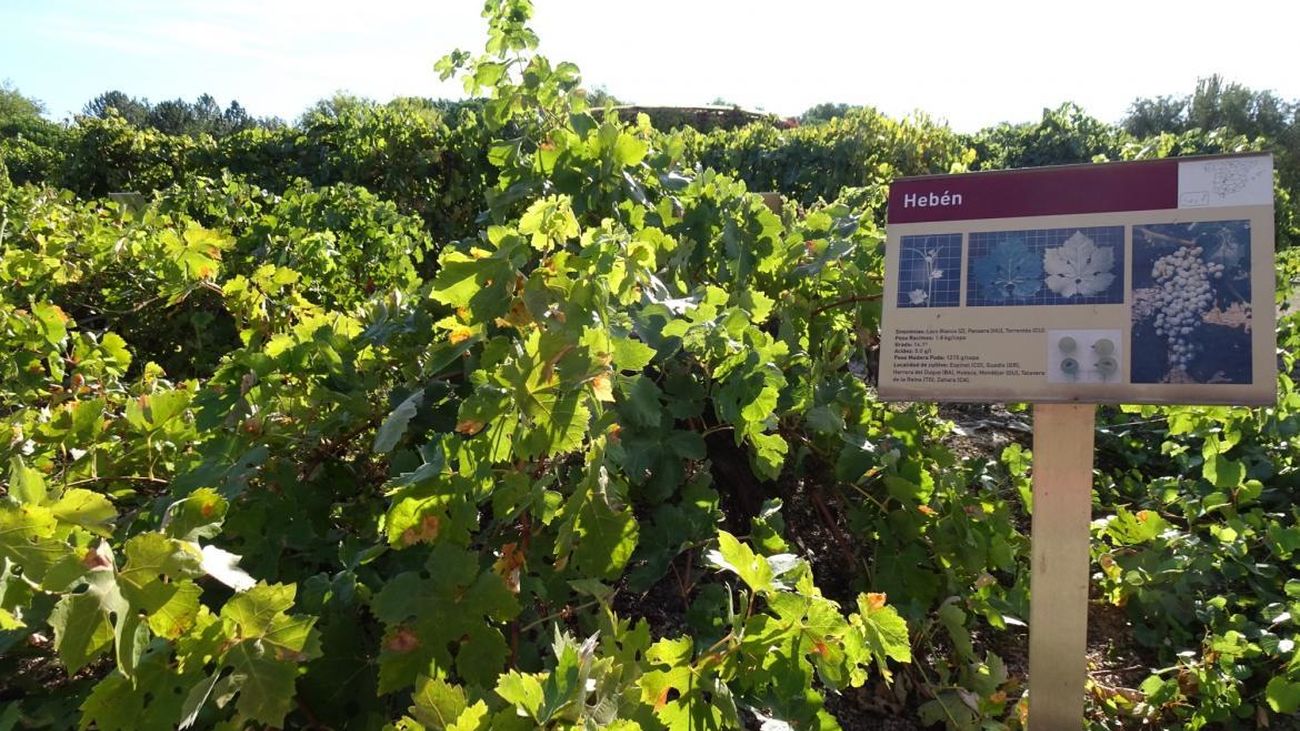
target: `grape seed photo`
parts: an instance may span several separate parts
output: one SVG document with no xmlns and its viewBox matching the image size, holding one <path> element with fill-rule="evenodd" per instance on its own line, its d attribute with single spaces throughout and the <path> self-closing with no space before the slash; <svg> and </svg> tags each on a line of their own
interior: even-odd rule
<svg viewBox="0 0 1300 731">
<path fill-rule="evenodd" d="M 1132 383 L 1251 383 L 1250 228 L 1249 221 L 1219 221 L 1135 226 L 1133 232 Z"/>
</svg>

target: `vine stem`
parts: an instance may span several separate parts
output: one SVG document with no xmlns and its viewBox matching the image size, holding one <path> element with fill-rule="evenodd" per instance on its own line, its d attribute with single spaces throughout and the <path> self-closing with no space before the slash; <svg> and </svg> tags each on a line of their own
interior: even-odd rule
<svg viewBox="0 0 1300 731">
<path fill-rule="evenodd" d="M 65 483 L 65 487 L 74 487 L 78 485 L 115 480 L 147 482 L 166 485 L 170 484 L 170 480 L 146 475 L 123 475 L 121 476 L 99 476 L 81 479 Z"/>
<path fill-rule="evenodd" d="M 880 293 L 870 295 L 858 295 L 841 298 L 830 303 L 814 309 L 811 314 L 815 316 L 827 310 L 846 304 L 875 301 L 879 300 L 883 297 Z"/>
<path fill-rule="evenodd" d="M 521 633 L 529 631 L 547 622 L 561 617 L 565 614 L 584 610 L 600 604 L 599 600 L 592 600 L 573 607 L 566 607 L 559 611 L 540 618 L 519 629 Z"/>
</svg>

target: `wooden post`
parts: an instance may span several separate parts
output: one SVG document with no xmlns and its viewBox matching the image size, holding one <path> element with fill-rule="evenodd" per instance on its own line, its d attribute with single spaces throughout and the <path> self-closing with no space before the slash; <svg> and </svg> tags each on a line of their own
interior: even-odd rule
<svg viewBox="0 0 1300 731">
<path fill-rule="evenodd" d="M 1089 576 L 1089 535 L 1095 419 L 1095 404 L 1035 404 L 1033 408 L 1033 494 L 1029 672 L 1029 731 L 1076 731 L 1082 728 L 1086 670 L 1086 636 Z"/>
</svg>

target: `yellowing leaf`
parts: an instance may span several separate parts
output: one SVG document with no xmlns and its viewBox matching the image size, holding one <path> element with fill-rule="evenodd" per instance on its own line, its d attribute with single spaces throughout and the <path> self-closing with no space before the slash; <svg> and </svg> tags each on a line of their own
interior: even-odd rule
<svg viewBox="0 0 1300 731">
<path fill-rule="evenodd" d="M 458 344 L 467 340 L 474 334 L 469 327 L 462 325 L 457 325 L 452 328 L 448 335 L 449 342 L 453 344 Z"/>
<path fill-rule="evenodd" d="M 410 546 L 422 542 L 431 543 L 436 540 L 439 533 L 441 522 L 437 515 L 430 514 L 422 517 L 419 523 L 404 530 L 401 535 L 401 543 L 405 546 Z"/>
<path fill-rule="evenodd" d="M 601 373 L 592 379 L 591 384 L 595 395 L 598 400 L 608 402 L 614 401 L 611 378 L 608 373 Z"/>
<path fill-rule="evenodd" d="M 457 423 L 455 430 L 459 433 L 467 435 L 472 435 L 477 433 L 483 429 L 485 422 L 472 419 L 463 419 Z"/>
</svg>

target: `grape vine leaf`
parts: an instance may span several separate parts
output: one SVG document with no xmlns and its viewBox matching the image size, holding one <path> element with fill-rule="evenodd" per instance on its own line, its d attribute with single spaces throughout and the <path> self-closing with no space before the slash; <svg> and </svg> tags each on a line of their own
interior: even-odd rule
<svg viewBox="0 0 1300 731">
<path fill-rule="evenodd" d="M 571 555 L 576 569 L 587 575 L 607 579 L 616 579 L 635 550 L 639 537 L 639 524 L 630 509 L 612 504 L 611 496 L 624 494 L 627 486 L 610 474 L 603 462 L 603 453 L 599 451 L 592 456 L 587 475 L 564 506 L 555 545 L 555 554 L 561 565 L 566 565 Z"/>
<path fill-rule="evenodd" d="M 775 588 L 773 570 L 766 558 L 757 554 L 747 545 L 728 532 L 719 530 L 718 535 L 718 548 L 710 551 L 707 556 L 708 560 L 717 567 L 731 572 L 737 575 L 754 591 L 761 594 L 771 591 Z"/>
<path fill-rule="evenodd" d="M 1027 298 L 1038 292 L 1043 282 L 1043 264 L 1041 259 L 1033 253 L 1025 243 L 1017 238 L 1000 241 L 990 252 L 975 260 L 972 266 L 973 277 L 985 299 L 996 301 Z"/>
<path fill-rule="evenodd" d="M 518 614 L 518 602 L 500 576 L 490 571 L 480 572 L 476 554 L 445 542 L 439 542 L 432 550 L 425 564 L 429 572 L 429 579 L 414 572 L 400 573 L 383 586 L 370 603 L 376 617 L 386 625 L 379 661 L 379 692 L 385 693 L 413 684 L 420 675 L 429 675 L 432 669 L 444 674 L 455 670 L 465 682 L 491 688 L 504 665 L 508 650 L 503 636 L 491 620 L 504 621 Z"/>
<path fill-rule="evenodd" d="M 49 506 L 55 518 L 63 523 L 77 525 L 96 535 L 107 537 L 111 535 L 111 524 L 117 516 L 112 503 L 101 494 L 80 488 L 72 488 L 65 491 L 59 499 Z"/>
<path fill-rule="evenodd" d="M 203 487 L 191 493 L 183 499 L 175 502 L 168 507 L 162 522 L 162 529 L 167 536 L 185 541 L 196 541 L 201 538 L 211 538 L 219 533 L 228 509 L 228 501 L 213 489 L 209 487 Z"/>
<path fill-rule="evenodd" d="M 481 700 L 467 708 L 455 721 L 452 725 L 448 727 L 448 731 L 488 731 L 490 724 L 488 720 L 490 711 L 486 703 Z"/>
<path fill-rule="evenodd" d="M 406 431 L 410 421 L 415 415 L 422 401 L 424 393 L 423 389 L 417 389 L 403 400 L 385 419 L 375 434 L 372 449 L 376 454 L 385 454 L 393 449 Z"/>
<path fill-rule="evenodd" d="M 16 505 L 0 501 L 0 557 L 6 558 L 23 568 L 24 577 L 51 591 L 63 590 L 85 572 L 85 567 L 73 547 L 55 536 L 57 522 L 50 508 L 36 505 Z"/>
<path fill-rule="evenodd" d="M 135 677 L 131 678 L 114 671 L 97 684 L 81 706 L 83 714 L 81 728 L 93 727 L 99 731 L 170 731 L 176 728 L 189 689 L 203 677 L 201 663 L 190 663 L 182 673 L 176 671 L 170 649 L 165 646 L 155 646 L 143 655 L 136 669 Z"/>
<path fill-rule="evenodd" d="M 101 608 L 99 599 L 90 593 L 64 595 L 51 613 L 48 621 L 55 633 L 54 646 L 69 675 L 73 675 L 109 647 L 113 639 L 113 629 Z"/>
<path fill-rule="evenodd" d="M 274 727 L 281 727 L 285 715 L 293 708 L 298 663 L 319 657 L 321 650 L 314 617 L 286 614 L 294 602 L 297 587 L 292 584 L 260 584 L 230 599 L 221 610 L 221 617 L 238 640 L 226 650 L 222 661 L 232 669 L 229 683 L 240 692 L 236 708 L 246 717 Z"/>
<path fill-rule="evenodd" d="M 1052 291 L 1065 298 L 1096 295 L 1106 291 L 1115 280 L 1114 267 L 1115 260 L 1113 247 L 1098 247 L 1089 236 L 1077 231 L 1060 246 L 1045 250 L 1043 263 L 1046 274 L 1046 285 Z"/>
<path fill-rule="evenodd" d="M 414 718 L 428 728 L 437 731 L 441 731 L 450 727 L 462 716 L 469 706 L 464 689 L 440 678 L 422 676 L 417 679 L 415 690 L 412 695 L 413 705 L 408 710 Z"/>
<path fill-rule="evenodd" d="M 1280 675 L 1272 678 L 1266 686 L 1265 694 L 1268 705 L 1273 711 L 1283 714 L 1293 714 L 1300 709 L 1300 682 L 1289 681 L 1285 676 Z"/>
<path fill-rule="evenodd" d="M 39 505 L 46 503 L 47 492 L 44 480 L 39 470 L 26 466 L 20 455 L 14 455 L 10 461 L 9 484 L 9 496 L 24 504 Z"/>
<path fill-rule="evenodd" d="M 906 621 L 899 614 L 896 608 L 885 603 L 884 594 L 866 593 L 859 595 L 857 602 L 859 611 L 850 617 L 850 622 L 861 631 L 864 642 L 874 656 L 883 675 L 888 678 L 890 675 L 884 659 L 890 658 L 900 662 L 911 662 L 911 652 Z"/>
<path fill-rule="evenodd" d="M 570 197 L 562 195 L 545 197 L 532 203 L 524 213 L 519 222 L 519 233 L 531 236 L 531 246 L 542 253 L 557 245 L 561 245 L 566 241 L 577 237 L 580 231 L 578 222 L 573 212 Z"/>
<path fill-rule="evenodd" d="M 726 684 L 711 674 L 696 678 L 688 659 L 683 663 L 668 665 L 667 669 L 658 669 L 647 672 L 639 680 L 642 701 L 652 705 L 656 716 L 671 731 L 706 731 L 737 728 L 741 727 L 734 700 Z M 657 665 L 667 664 L 651 660 L 647 655 L 647 660 Z"/>
</svg>

